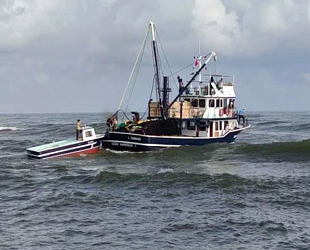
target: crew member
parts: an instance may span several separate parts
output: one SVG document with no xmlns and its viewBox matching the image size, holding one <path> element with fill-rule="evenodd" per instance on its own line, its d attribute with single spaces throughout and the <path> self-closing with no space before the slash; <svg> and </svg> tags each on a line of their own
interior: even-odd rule
<svg viewBox="0 0 310 250">
<path fill-rule="evenodd" d="M 238 119 L 239 125 L 242 118 L 242 124 L 245 125 L 245 109 L 241 109 L 242 110 L 239 110 L 238 115 Z"/>
<path fill-rule="evenodd" d="M 81 139 L 82 129 L 82 127 L 80 119 L 78 119 L 76 125 L 76 140 L 77 140 Z"/>
<path fill-rule="evenodd" d="M 134 123 L 138 123 L 140 120 L 140 116 L 138 112 L 131 112 L 133 115 L 133 121 Z"/>
</svg>

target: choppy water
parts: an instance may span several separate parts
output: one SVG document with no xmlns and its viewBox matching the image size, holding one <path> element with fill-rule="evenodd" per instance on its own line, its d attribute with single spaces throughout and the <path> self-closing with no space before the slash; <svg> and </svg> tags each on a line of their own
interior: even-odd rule
<svg viewBox="0 0 310 250">
<path fill-rule="evenodd" d="M 105 151 L 93 156 L 45 160 L 28 160 L 24 148 L 65 138 L 70 134 L 74 137 L 74 122 L 78 118 L 92 126 L 100 132 L 104 132 L 105 126 L 101 122 L 105 120 L 105 114 L 11 115 L 0 115 L 0 249 L 310 249 L 310 113 L 286 113 L 282 112 L 264 113 L 250 113 L 251 129 L 240 135 L 234 144 L 217 144 L 200 147 L 189 147 L 146 153 L 116 153 Z"/>
</svg>

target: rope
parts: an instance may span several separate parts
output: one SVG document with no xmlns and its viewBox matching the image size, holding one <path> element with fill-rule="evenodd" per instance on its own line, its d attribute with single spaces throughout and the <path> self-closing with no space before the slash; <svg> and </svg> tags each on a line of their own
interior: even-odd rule
<svg viewBox="0 0 310 250">
<path fill-rule="evenodd" d="M 132 120 L 129 118 L 128 117 L 125 112 L 121 109 L 120 109 L 116 111 L 118 112 L 114 113 L 117 114 L 120 110 L 122 112 L 125 117 L 129 120 Z"/>
</svg>

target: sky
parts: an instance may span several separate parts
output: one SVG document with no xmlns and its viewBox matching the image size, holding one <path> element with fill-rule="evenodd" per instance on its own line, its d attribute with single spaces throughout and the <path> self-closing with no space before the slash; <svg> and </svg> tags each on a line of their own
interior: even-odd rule
<svg viewBox="0 0 310 250">
<path fill-rule="evenodd" d="M 214 50 L 218 58 L 216 68 L 217 73 L 234 75 L 238 107 L 254 111 L 277 110 L 281 111 L 310 110 L 310 0 L 304 0 L 178 0 L 39 0 L 0 0 L 0 113 L 36 113 L 103 112 L 116 110 L 121 98 L 150 21 L 154 21 L 173 73 L 194 61 L 193 56 L 197 55 L 199 40 L 203 56 Z M 144 57 L 138 79 L 144 86 L 152 86 L 152 61 Z M 143 90 L 136 98 L 136 102 L 144 102 L 143 96 L 150 95 Z M 180 72 L 181 77 L 185 80 L 190 80 L 190 75 Z"/>
</svg>

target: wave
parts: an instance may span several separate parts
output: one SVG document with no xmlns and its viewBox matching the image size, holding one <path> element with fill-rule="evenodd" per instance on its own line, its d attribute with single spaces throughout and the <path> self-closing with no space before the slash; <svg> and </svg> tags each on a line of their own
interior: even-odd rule
<svg viewBox="0 0 310 250">
<path fill-rule="evenodd" d="M 235 153 L 250 156 L 255 156 L 255 158 L 269 158 L 267 159 L 273 158 L 277 160 L 295 161 L 296 160 L 310 160 L 310 139 L 306 140 L 293 142 L 277 142 L 266 144 L 240 144 L 236 149 Z"/>
<path fill-rule="evenodd" d="M 310 131 L 310 124 L 308 123 L 293 124 L 289 122 L 285 121 L 280 121 L 274 120 L 276 121 L 266 121 L 255 124 L 255 127 L 265 127 L 265 129 L 275 130 L 280 131 L 286 132 L 297 131 Z"/>
<path fill-rule="evenodd" d="M 290 189 L 296 185 L 296 178 L 271 178 L 264 179 L 253 177 L 245 177 L 238 175 L 225 173 L 217 174 L 176 172 L 156 173 L 122 173 L 104 170 L 102 170 L 93 175 L 68 175 L 60 177 L 56 182 L 70 182 L 104 186 L 108 187 L 117 186 L 117 188 L 124 187 L 132 189 L 166 188 L 199 187 L 207 188 L 209 190 L 234 190 L 235 192 L 247 194 L 250 190 L 254 193 L 266 193 L 273 192 L 277 190 Z M 299 205 L 305 206 L 305 201 Z M 303 182 L 306 180 L 298 180 Z M 236 204 L 238 207 L 240 204 Z"/>
<path fill-rule="evenodd" d="M 0 126 L 0 131 L 4 131 L 2 132 L 9 131 L 14 131 L 21 130 L 21 128 L 19 128 L 12 126 Z"/>
<path fill-rule="evenodd" d="M 162 168 L 157 172 L 160 173 L 172 173 L 175 171 L 173 169 L 169 168 Z"/>
<path fill-rule="evenodd" d="M 260 122 L 256 124 L 257 126 L 272 125 L 283 124 L 283 121 L 266 121 L 264 122 Z"/>
<path fill-rule="evenodd" d="M 305 130 L 310 131 L 310 124 L 308 123 L 306 124 L 301 124 L 291 129 L 294 129 L 296 131 L 304 131 Z"/>
<path fill-rule="evenodd" d="M 111 153 L 105 154 L 105 157 L 113 159 L 120 154 L 125 154 L 127 162 L 135 162 L 138 160 L 140 164 L 150 165 L 154 162 L 161 167 L 161 171 L 166 171 L 172 167 L 196 166 L 202 164 L 204 164 L 209 161 L 216 162 L 238 162 L 247 160 L 251 162 L 270 161 L 285 161 L 289 162 L 302 161 L 306 161 L 310 160 L 310 139 L 307 140 L 299 141 L 277 142 L 258 144 L 241 143 L 237 142 L 233 144 L 213 144 L 202 146 L 186 146 L 178 148 L 166 149 L 164 150 L 138 154 L 134 152 L 129 153 L 125 152 L 117 152 L 117 154 L 112 154 L 115 152 L 107 151 Z"/>
<path fill-rule="evenodd" d="M 217 188 L 219 187 L 224 188 L 237 187 L 251 185 L 257 186 L 263 189 L 269 188 L 274 189 L 275 185 L 270 184 L 270 182 L 263 183 L 260 181 L 226 173 L 213 175 L 204 173 L 197 174 L 197 173 L 178 172 L 172 171 L 160 171 L 157 173 L 122 173 L 103 170 L 98 172 L 95 176 L 89 176 L 83 179 L 83 183 L 92 183 L 126 185 L 126 186 L 132 184 L 138 186 L 146 184 L 159 185 L 159 186 L 166 185 L 205 185 L 211 188 Z M 60 178 L 64 181 L 64 176 Z M 71 178 L 79 178 L 75 176 Z"/>
<path fill-rule="evenodd" d="M 302 161 L 310 161 L 310 139 L 301 141 L 275 142 L 271 143 L 255 144 L 242 143 L 226 144 L 215 144 L 203 146 L 191 147 L 183 147 L 162 151 L 161 160 L 163 161 L 175 163 L 178 165 L 187 164 L 193 165 L 201 163 L 205 163 L 209 160 L 219 162 L 238 162 L 246 160 L 258 162 L 263 161 L 285 161 L 289 162 Z"/>
</svg>

